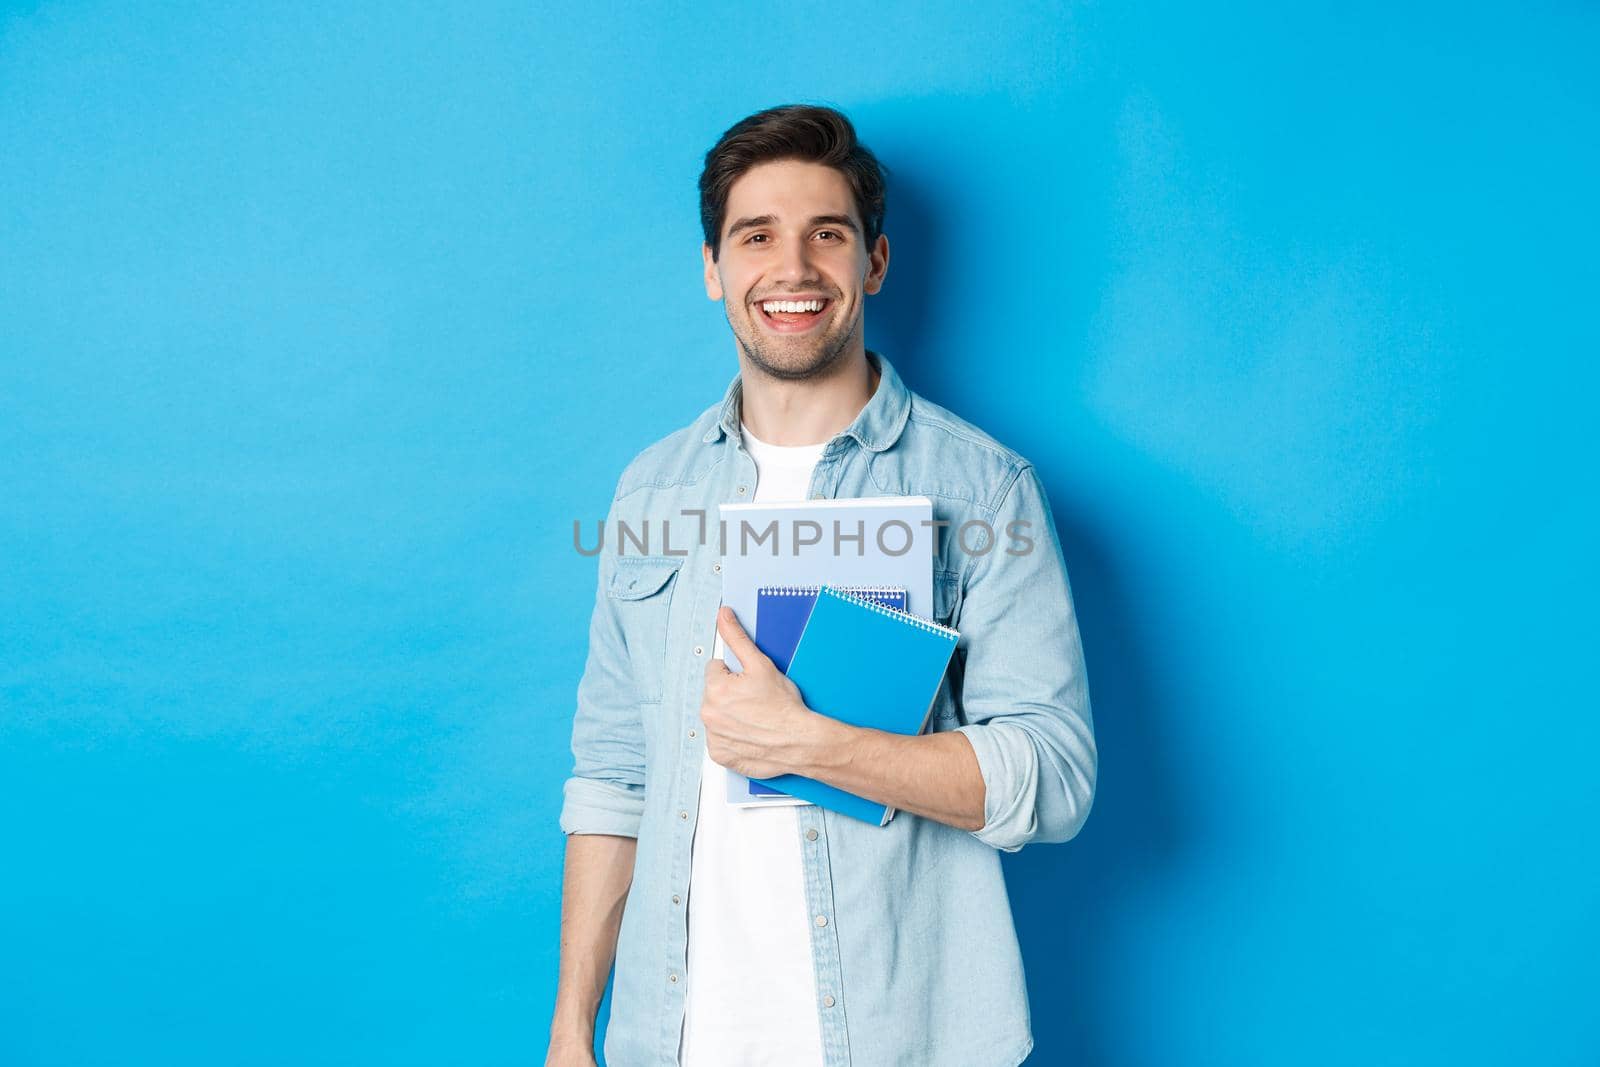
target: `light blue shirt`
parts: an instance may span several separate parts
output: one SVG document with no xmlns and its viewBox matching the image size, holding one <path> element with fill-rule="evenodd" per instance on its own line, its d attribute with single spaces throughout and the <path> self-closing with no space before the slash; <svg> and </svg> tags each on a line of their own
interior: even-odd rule
<svg viewBox="0 0 1600 1067">
<path fill-rule="evenodd" d="M 798 808 L 819 1018 L 827 1067 L 1015 1067 L 1033 1048 L 1024 971 L 998 855 L 1034 843 L 1066 842 L 1080 830 L 1093 804 L 1097 761 L 1083 652 L 1068 579 L 1047 498 L 1031 463 L 974 426 L 907 389 L 888 359 L 869 351 L 882 380 L 855 421 L 829 441 L 812 475 L 810 497 L 928 496 L 940 528 L 934 561 L 935 618 L 962 633 L 927 730 L 964 732 L 973 747 L 986 789 L 983 828 L 969 832 L 902 810 L 882 828 L 813 805 Z M 572 742 L 576 766 L 563 788 L 562 831 L 637 837 L 637 859 L 620 929 L 605 1053 L 610 1067 L 675 1066 L 687 989 L 687 897 L 705 734 L 699 711 L 721 593 L 717 504 L 751 500 L 756 469 L 739 436 L 741 379 L 735 377 L 721 403 L 641 452 L 623 471 L 606 519 L 586 665 L 578 688 Z M 583 548 L 596 545 L 592 523 Z"/>
</svg>

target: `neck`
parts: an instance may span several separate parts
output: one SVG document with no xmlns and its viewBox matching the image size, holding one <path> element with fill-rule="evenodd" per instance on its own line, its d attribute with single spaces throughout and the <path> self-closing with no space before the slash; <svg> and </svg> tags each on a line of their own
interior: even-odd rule
<svg viewBox="0 0 1600 1067">
<path fill-rule="evenodd" d="M 751 433 L 763 442 L 781 446 L 798 446 L 825 443 L 853 422 L 875 393 L 881 375 L 870 363 L 863 348 L 821 377 L 801 381 L 777 380 L 755 370 L 741 353 L 741 418 Z"/>
</svg>

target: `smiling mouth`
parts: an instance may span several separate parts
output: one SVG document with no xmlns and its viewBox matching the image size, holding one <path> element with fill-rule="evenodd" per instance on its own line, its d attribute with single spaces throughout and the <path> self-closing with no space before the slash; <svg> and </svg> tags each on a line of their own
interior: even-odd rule
<svg viewBox="0 0 1600 1067">
<path fill-rule="evenodd" d="M 771 300 L 757 302 L 755 306 L 757 314 L 773 332 L 790 334 L 807 332 L 823 319 L 832 306 L 831 297 L 819 300 L 797 301 Z M 772 311 L 767 311 L 767 305 L 775 305 Z"/>
</svg>

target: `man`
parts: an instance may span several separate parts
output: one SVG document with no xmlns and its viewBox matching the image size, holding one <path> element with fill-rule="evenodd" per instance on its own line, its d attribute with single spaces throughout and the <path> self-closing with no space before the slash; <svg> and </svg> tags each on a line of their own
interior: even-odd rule
<svg viewBox="0 0 1600 1067">
<path fill-rule="evenodd" d="M 1032 1050 L 1026 987 L 998 853 L 1074 837 L 1093 803 L 1097 758 L 1078 626 L 1050 509 L 1033 465 L 974 426 L 908 390 L 888 358 L 864 348 L 864 300 L 883 286 L 889 261 L 882 172 L 845 117 L 832 109 L 796 106 L 761 111 L 731 127 L 708 154 L 700 182 L 706 293 L 724 304 L 740 366 L 722 401 L 639 454 L 622 473 L 604 526 L 598 585 L 573 731 L 574 773 L 565 784 L 560 824 L 567 834 L 559 985 L 548 1064 L 591 1064 L 596 1013 L 615 954 L 616 972 L 605 1053 L 611 1067 L 649 1064 L 1012 1067 Z M 962 632 L 926 732 L 916 738 L 850 727 L 812 711 L 720 603 L 719 502 L 925 494 L 935 502 L 934 617 Z M 883 828 L 810 805 L 750 809 L 728 805 L 721 788 L 728 770 L 754 778 L 799 772 L 899 810 Z M 745 669 L 734 675 L 721 662 L 724 641 Z"/>
</svg>

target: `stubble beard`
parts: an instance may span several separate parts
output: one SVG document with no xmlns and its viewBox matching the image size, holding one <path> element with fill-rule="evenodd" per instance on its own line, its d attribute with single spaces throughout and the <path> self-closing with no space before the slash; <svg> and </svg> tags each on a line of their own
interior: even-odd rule
<svg viewBox="0 0 1600 1067">
<path fill-rule="evenodd" d="M 790 381 L 800 381 L 824 376 L 842 360 L 849 349 L 854 332 L 854 326 L 821 337 L 811 342 L 809 348 L 797 345 L 790 348 L 783 342 L 761 334 L 761 324 L 754 319 L 760 314 L 759 309 L 751 309 L 749 321 L 753 332 L 747 338 L 734 329 L 736 338 L 747 359 L 759 370 L 775 379 Z M 797 349 L 809 357 L 796 362 L 794 356 Z"/>
</svg>

